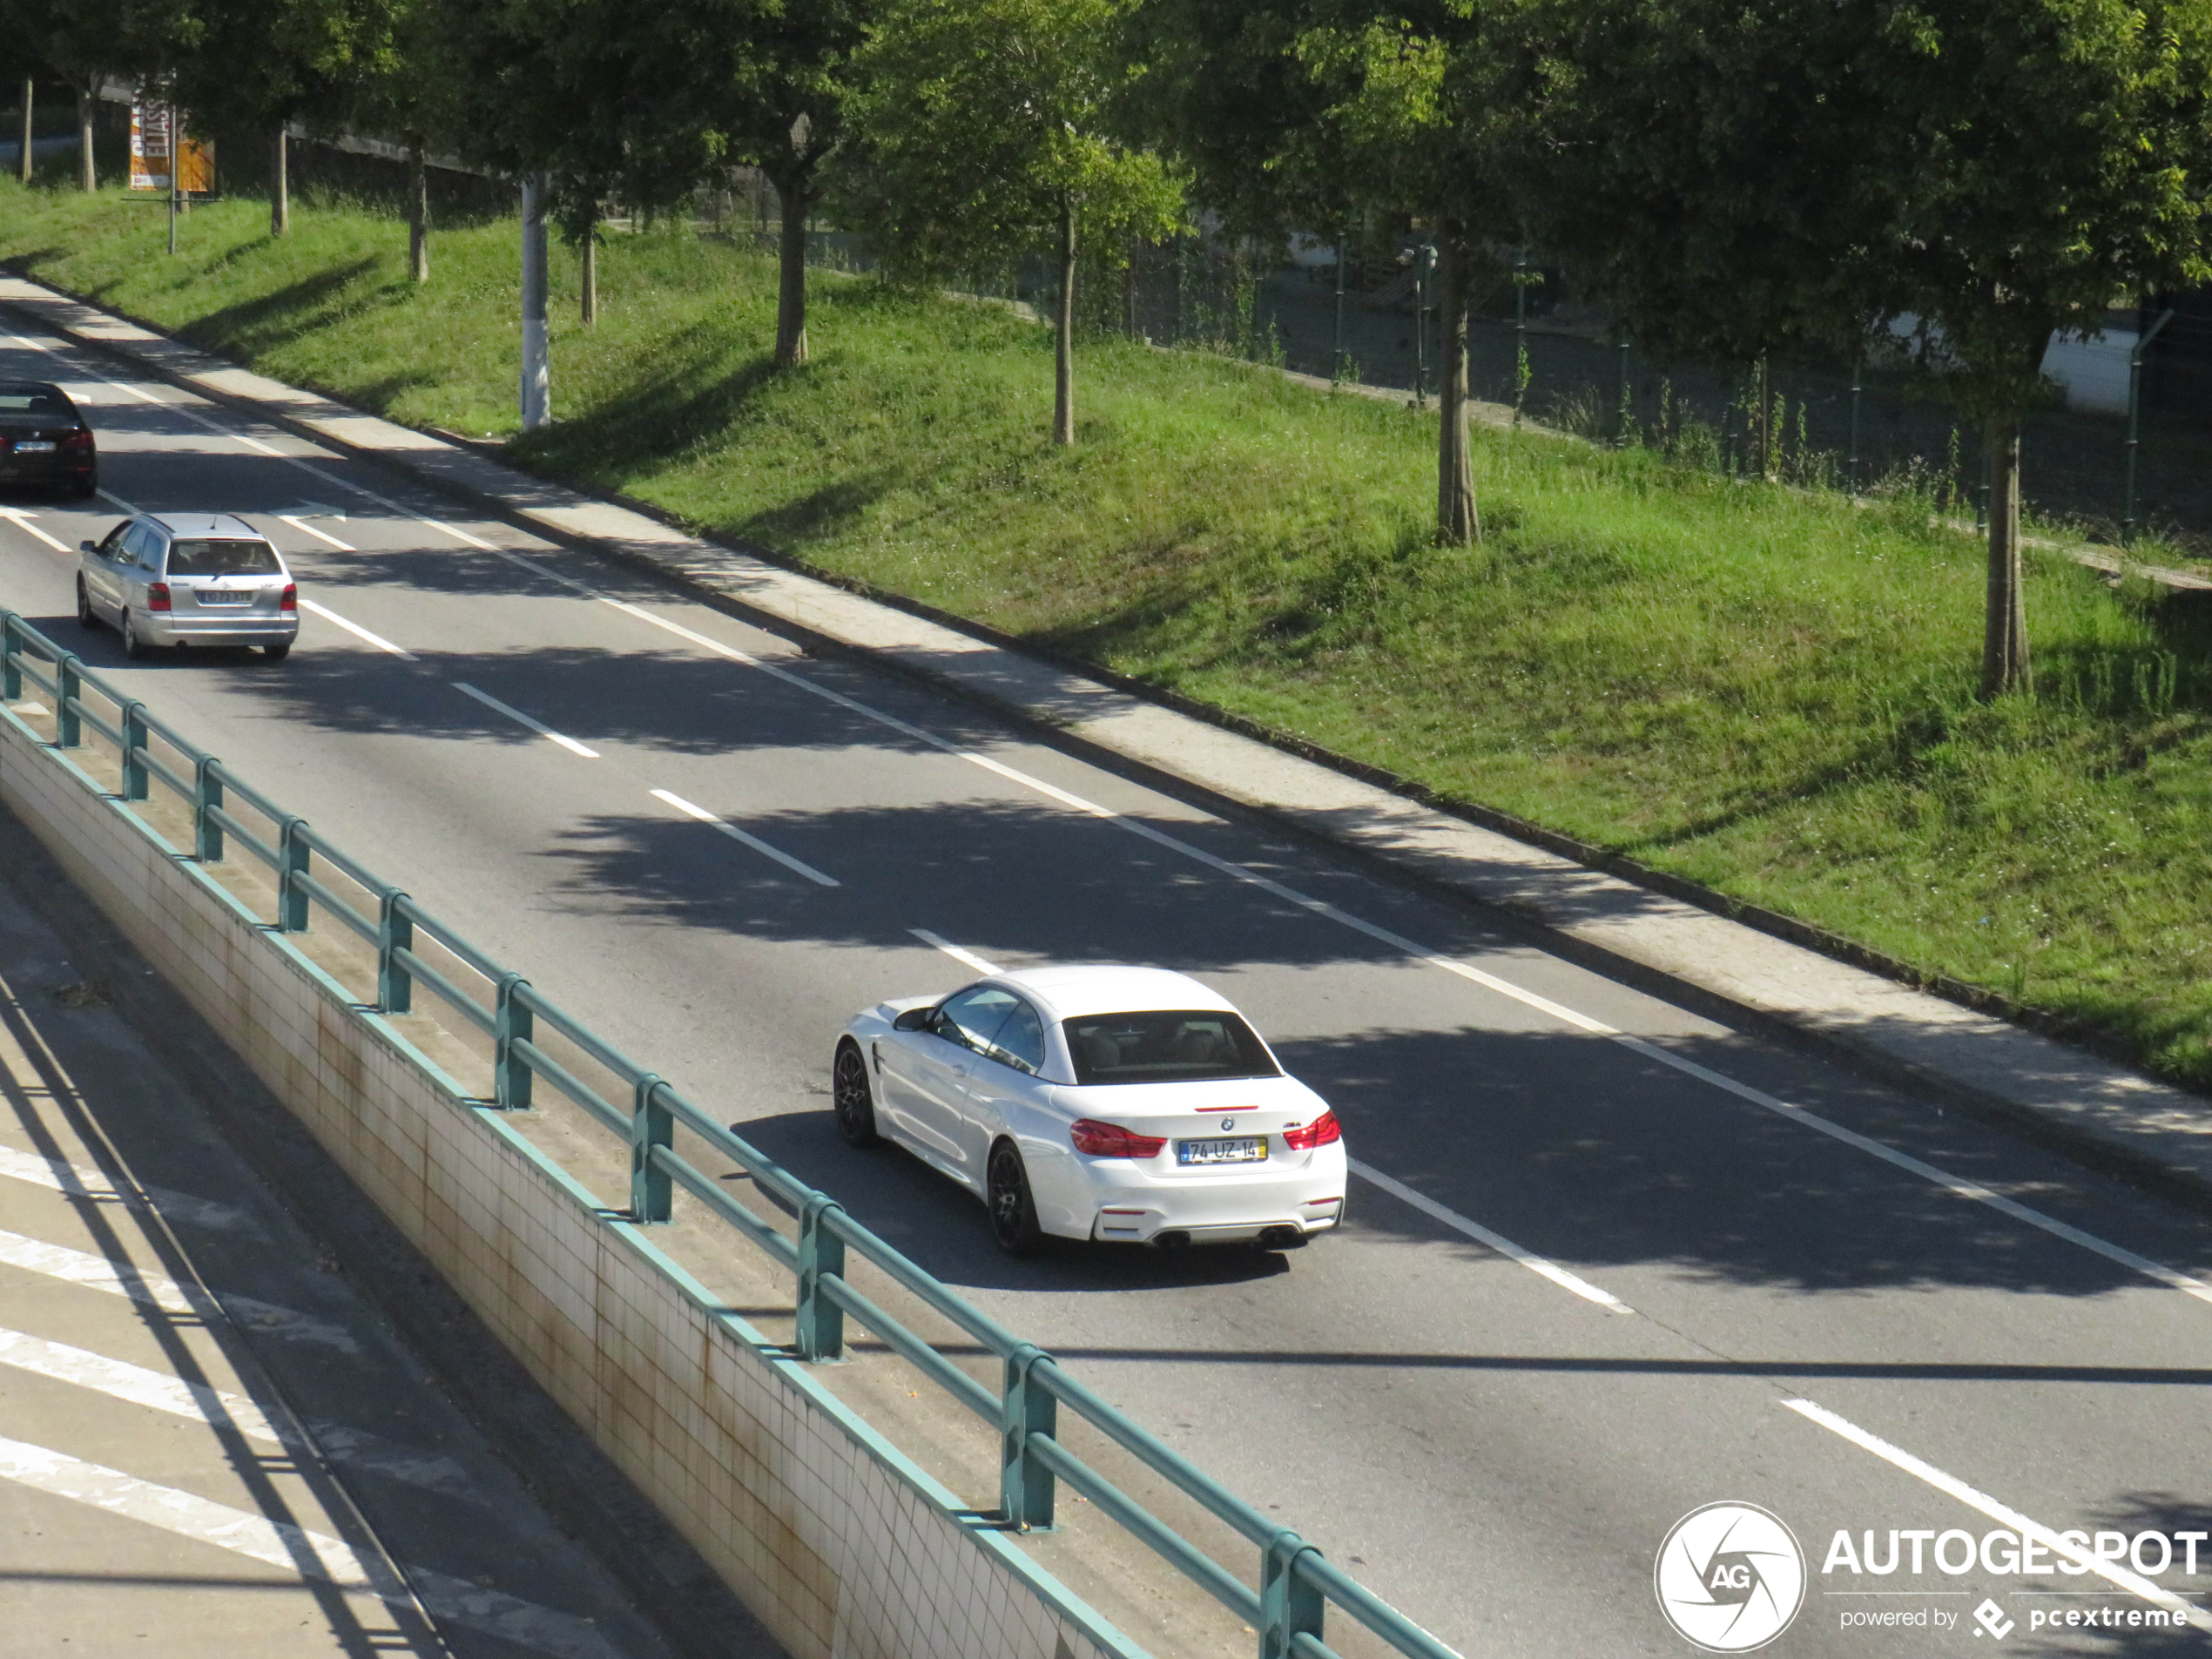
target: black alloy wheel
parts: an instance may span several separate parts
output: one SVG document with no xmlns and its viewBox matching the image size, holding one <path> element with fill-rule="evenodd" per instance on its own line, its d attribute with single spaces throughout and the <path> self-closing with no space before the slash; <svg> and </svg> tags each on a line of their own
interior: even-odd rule
<svg viewBox="0 0 2212 1659">
<path fill-rule="evenodd" d="M 270 644 L 261 648 L 267 659 L 272 662 L 280 662 L 287 657 L 292 648 L 291 643 Z"/>
<path fill-rule="evenodd" d="M 848 1144 L 862 1150 L 880 1143 L 866 1062 L 859 1048 L 849 1042 L 840 1046 L 833 1067 L 833 1108 L 840 1131 Z"/>
<path fill-rule="evenodd" d="M 99 624 L 99 620 L 90 599 L 87 587 L 81 576 L 76 581 L 77 619 L 80 626 L 88 631 L 96 630 Z"/>
<path fill-rule="evenodd" d="M 988 1165 L 987 1199 L 995 1240 L 1004 1254 L 1019 1258 L 1035 1253 L 1043 1238 L 1021 1154 L 1011 1141 L 1001 1141 L 993 1147 Z"/>
</svg>

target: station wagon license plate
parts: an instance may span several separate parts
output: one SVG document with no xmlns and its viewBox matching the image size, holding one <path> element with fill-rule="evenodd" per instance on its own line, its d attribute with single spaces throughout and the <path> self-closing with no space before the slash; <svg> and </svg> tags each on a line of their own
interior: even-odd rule
<svg viewBox="0 0 2212 1659">
<path fill-rule="evenodd" d="M 13 446 L 14 451 L 18 454 L 54 453 L 57 445 L 53 442 L 47 440 L 24 440 L 17 442 Z"/>
<path fill-rule="evenodd" d="M 1177 1162 L 1183 1165 L 1199 1165 L 1264 1161 L 1267 1156 L 1267 1142 L 1264 1136 L 1177 1141 Z"/>
<path fill-rule="evenodd" d="M 244 606 L 251 604 L 255 596 L 250 591 L 202 590 L 197 596 L 199 604 L 204 606 Z"/>
</svg>

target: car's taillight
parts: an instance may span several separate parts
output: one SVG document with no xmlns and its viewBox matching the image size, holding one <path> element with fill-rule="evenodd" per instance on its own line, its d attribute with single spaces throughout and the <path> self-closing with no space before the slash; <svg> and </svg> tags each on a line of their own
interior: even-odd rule
<svg viewBox="0 0 2212 1659">
<path fill-rule="evenodd" d="M 157 582 L 150 585 L 147 594 L 147 606 L 149 610 L 165 612 L 172 610 L 170 589 L 165 583 Z"/>
<path fill-rule="evenodd" d="M 1165 1144 L 1165 1138 L 1139 1135 L 1124 1127 L 1095 1120 L 1082 1119 L 1071 1125 L 1070 1139 L 1076 1150 L 1093 1156 L 1137 1158 L 1149 1158 L 1157 1154 Z"/>
<path fill-rule="evenodd" d="M 287 583 L 282 590 L 280 601 L 280 610 L 283 612 L 297 612 L 297 594 L 296 584 Z"/>
<path fill-rule="evenodd" d="M 79 428 L 68 434 L 63 442 L 64 449 L 71 451 L 91 451 L 94 448 L 94 435 L 89 428 Z"/>
<path fill-rule="evenodd" d="M 1304 1127 L 1283 1130 L 1283 1137 L 1287 1147 L 1298 1150 L 1309 1150 L 1323 1145 L 1338 1143 L 1341 1138 L 1341 1128 L 1332 1111 L 1325 1110 L 1320 1116 Z"/>
</svg>

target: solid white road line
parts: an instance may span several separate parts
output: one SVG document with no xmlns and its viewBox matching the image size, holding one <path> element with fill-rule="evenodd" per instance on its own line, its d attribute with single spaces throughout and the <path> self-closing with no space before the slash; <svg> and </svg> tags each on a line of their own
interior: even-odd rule
<svg viewBox="0 0 2212 1659">
<path fill-rule="evenodd" d="M 307 523 L 299 516 L 280 514 L 274 516 L 281 522 L 341 551 L 354 552 L 358 550 Z"/>
<path fill-rule="evenodd" d="M 134 1206 L 139 1203 L 139 1193 L 118 1187 L 97 1170 L 0 1146 L 0 1176 L 98 1202 L 118 1202 Z M 162 1188 L 143 1188 L 144 1198 L 165 1218 L 206 1229 L 260 1233 L 261 1230 L 242 1210 Z"/>
<path fill-rule="evenodd" d="M 418 660 L 413 653 L 312 600 L 299 596 L 297 602 L 300 607 L 354 635 L 373 646 L 410 662 Z"/>
<path fill-rule="evenodd" d="M 972 764 L 1078 812 L 1115 825 L 1152 843 L 1401 952 L 1428 966 L 1465 979 L 1588 1034 L 1605 1038 L 1652 1062 L 1681 1072 L 1880 1159 L 1963 1199 L 1979 1204 L 2210 1305 L 2212 1286 L 1811 1112 L 1406 937 L 1111 809 L 1054 786 L 766 661 L 628 603 L 614 600 L 524 556 L 502 550 L 502 556 L 611 607 L 939 751 Z"/>
<path fill-rule="evenodd" d="M 282 452 L 258 440 L 235 431 L 203 415 L 188 404 L 172 401 L 128 381 L 119 380 L 84 367 L 80 361 L 71 360 L 74 365 L 93 378 L 117 388 L 146 403 L 182 414 L 203 427 L 266 455 L 280 456 Z M 46 343 L 18 335 L 12 337 L 18 345 L 58 356 L 66 354 L 59 343 Z"/>
<path fill-rule="evenodd" d="M 185 1286 L 159 1274 L 111 1262 L 107 1258 L 0 1230 L 0 1264 L 103 1292 L 126 1297 L 172 1316 L 197 1318 L 210 1324 L 226 1316 L 237 1323 L 281 1339 L 312 1341 L 350 1353 L 360 1352 L 358 1341 L 341 1325 L 250 1298 L 226 1292 L 212 1306 L 196 1288 Z"/>
<path fill-rule="evenodd" d="M 832 888 L 842 884 L 816 868 L 755 837 L 707 810 L 671 792 L 657 788 L 650 792 L 653 796 L 698 821 L 710 825 L 725 834 L 818 885 Z"/>
<path fill-rule="evenodd" d="M 1567 1290 L 1615 1313 L 1631 1316 L 1635 1311 L 1607 1291 L 1437 1202 L 1405 1184 L 1359 1161 L 1347 1159 L 1352 1172 L 1402 1202 Z"/>
<path fill-rule="evenodd" d="M 127 515 L 137 516 L 141 509 L 103 487 L 95 491 L 98 495 Z"/>
<path fill-rule="evenodd" d="M 376 492 L 327 474 L 296 456 L 281 457 L 341 489 L 349 489 L 473 546 L 497 554 L 585 596 L 988 771 L 1080 812 L 1115 824 L 1132 833 L 1397 949 L 1430 966 L 1462 978 L 1782 1116 L 1867 1153 L 1965 1199 L 1984 1205 L 2211 1305 L 2212 1285 L 2147 1258 L 1743 1083 L 1346 912 L 1108 808 L 1067 792 L 770 663 L 631 604 L 613 599 L 532 559 L 408 509 Z M 597 759 L 594 752 L 467 685 L 455 683 L 473 696 L 579 754 Z M 115 382 L 152 402 L 163 402 L 123 382 Z"/>
<path fill-rule="evenodd" d="M 467 1626 L 560 1659 L 619 1659 L 619 1654 L 590 1622 L 420 1566 L 404 1568 L 414 1595 L 378 1562 L 364 1559 L 340 1539 L 288 1522 L 280 1521 L 28 1443 L 0 1438 L 0 1479 L 76 1501 L 344 1589 L 370 1594 L 395 1607 L 420 1606 L 435 1618 Z"/>
<path fill-rule="evenodd" d="M 467 683 L 451 682 L 455 689 L 582 758 L 598 759 L 597 752 L 543 725 L 529 716 Z"/>
<path fill-rule="evenodd" d="M 997 966 L 948 941 L 929 930 L 915 927 L 907 929 L 911 934 L 972 969 L 987 975 L 995 974 L 1000 971 Z"/>
<path fill-rule="evenodd" d="M 2019 1534 L 2122 1589 L 2167 1610 L 2182 1613 L 2195 1629 L 2212 1634 L 2212 1615 L 2139 1574 L 2063 1541 L 2059 1534 L 1907 1452 L 1876 1436 L 1811 1400 L 1793 1398 L 1780 1404 Z"/>
<path fill-rule="evenodd" d="M 37 516 L 17 508 L 0 507 L 0 517 L 12 522 L 19 528 L 57 551 L 68 553 L 73 550 L 30 521 Z"/>
</svg>

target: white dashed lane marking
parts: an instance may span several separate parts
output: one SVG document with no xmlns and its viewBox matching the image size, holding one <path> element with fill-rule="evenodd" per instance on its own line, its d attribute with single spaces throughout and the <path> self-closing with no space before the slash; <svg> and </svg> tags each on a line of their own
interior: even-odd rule
<svg viewBox="0 0 2212 1659">
<path fill-rule="evenodd" d="M 707 824 L 733 840 L 815 883 L 828 888 L 841 885 L 837 880 L 732 824 L 706 809 L 670 792 L 657 788 L 651 790 L 651 795 L 693 819 Z"/>
<path fill-rule="evenodd" d="M 2090 1550 L 2066 1543 L 2060 1534 L 1809 1399 L 1790 1398 L 1780 1404 L 1831 1432 L 2050 1551 L 2055 1559 L 2077 1563 L 2067 1571 L 2086 1571 L 2163 1609 L 2181 1614 L 2191 1626 L 2212 1634 L 2212 1615 L 2148 1578 Z"/>
</svg>

